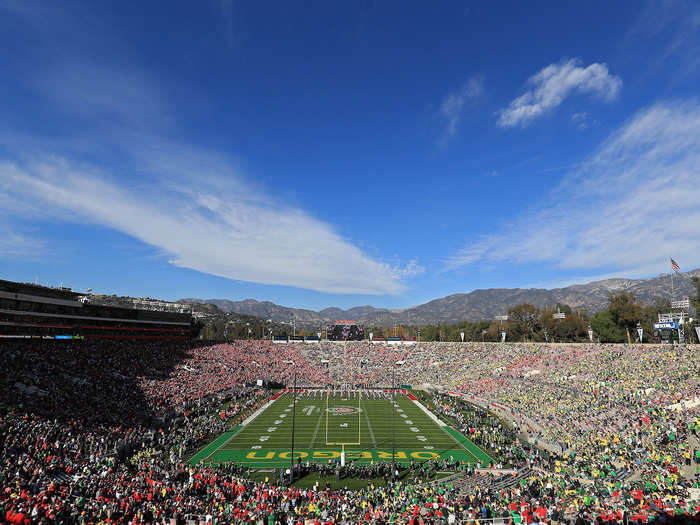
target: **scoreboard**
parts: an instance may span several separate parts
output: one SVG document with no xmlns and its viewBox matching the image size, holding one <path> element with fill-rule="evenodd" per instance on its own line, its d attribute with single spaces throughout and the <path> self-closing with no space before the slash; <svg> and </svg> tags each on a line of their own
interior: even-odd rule
<svg viewBox="0 0 700 525">
<path fill-rule="evenodd" d="M 332 341 L 361 341 L 365 338 L 363 325 L 359 324 L 356 321 L 345 320 L 341 321 L 337 321 L 327 327 L 327 340 Z"/>
</svg>

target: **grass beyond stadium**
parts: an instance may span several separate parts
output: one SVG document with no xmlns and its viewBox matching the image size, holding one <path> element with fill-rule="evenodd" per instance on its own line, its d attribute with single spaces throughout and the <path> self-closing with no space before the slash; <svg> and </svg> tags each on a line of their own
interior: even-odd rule
<svg viewBox="0 0 700 525">
<path fill-rule="evenodd" d="M 367 394 L 331 392 L 329 396 L 325 390 L 297 393 L 294 448 L 294 458 L 300 458 L 302 462 L 326 462 L 330 460 L 340 460 L 341 450 L 345 449 L 347 461 L 366 463 L 392 460 L 392 413 L 391 398 L 384 392 L 375 397 Z M 189 460 L 192 464 L 233 462 L 255 468 L 288 466 L 292 457 L 291 446 L 293 397 L 291 393 L 284 393 L 244 425 L 234 427 L 201 450 Z M 395 457 L 397 462 L 405 464 L 439 458 L 451 458 L 474 464 L 479 463 L 485 465 L 494 460 L 464 436 L 431 414 L 412 396 L 397 393 L 395 417 Z"/>
</svg>

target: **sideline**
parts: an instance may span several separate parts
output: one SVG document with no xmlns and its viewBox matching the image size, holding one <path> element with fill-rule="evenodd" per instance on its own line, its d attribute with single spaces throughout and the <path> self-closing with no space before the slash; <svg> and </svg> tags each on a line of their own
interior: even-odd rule
<svg viewBox="0 0 700 525">
<path fill-rule="evenodd" d="M 434 422 L 440 427 L 444 426 L 445 423 L 439 420 L 439 419 L 435 414 L 431 412 L 425 407 L 416 399 L 411 399 L 412 402 L 418 407 Z"/>
<path fill-rule="evenodd" d="M 236 434 L 242 428 L 240 425 L 236 425 L 229 431 L 224 433 L 208 445 L 203 448 L 188 460 L 191 465 L 195 466 L 204 459 L 211 456 L 222 445 Z"/>
<path fill-rule="evenodd" d="M 275 397 L 266 403 L 257 410 L 250 416 L 244 420 L 240 425 L 244 427 L 250 423 L 259 415 L 264 411 L 278 399 L 283 396 L 280 395 Z"/>
</svg>

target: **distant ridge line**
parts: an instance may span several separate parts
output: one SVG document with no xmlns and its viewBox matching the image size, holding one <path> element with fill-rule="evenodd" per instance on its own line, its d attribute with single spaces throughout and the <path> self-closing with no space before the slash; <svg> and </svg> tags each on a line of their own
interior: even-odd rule
<svg viewBox="0 0 700 525">
<path fill-rule="evenodd" d="M 530 303 L 540 308 L 554 306 L 558 303 L 566 304 L 577 310 L 584 310 L 592 313 L 604 309 L 608 303 L 608 296 L 610 292 L 630 291 L 645 304 L 653 304 L 656 299 L 671 299 L 669 273 L 646 279 L 615 278 L 551 289 L 533 288 L 501 288 L 479 289 L 466 293 L 453 294 L 402 310 L 377 308 L 369 305 L 355 307 L 345 310 L 333 306 L 319 311 L 282 306 L 269 301 L 213 299 L 185 298 L 180 301 L 215 305 L 224 311 L 254 316 L 275 321 L 290 321 L 294 319 L 298 327 L 317 328 L 336 319 L 356 319 L 365 324 L 380 326 L 390 326 L 396 323 L 406 325 L 421 325 L 491 320 L 494 316 L 503 314 L 512 306 L 522 303 Z M 700 277 L 700 269 L 677 273 L 675 281 L 675 299 L 694 294 L 691 277 Z"/>
</svg>

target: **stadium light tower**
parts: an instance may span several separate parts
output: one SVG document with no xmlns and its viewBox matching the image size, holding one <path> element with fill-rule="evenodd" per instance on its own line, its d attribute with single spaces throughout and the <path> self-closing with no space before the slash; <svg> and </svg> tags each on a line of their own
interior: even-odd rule
<svg viewBox="0 0 700 525">
<path fill-rule="evenodd" d="M 321 364 L 326 370 L 326 384 L 327 390 L 330 386 L 330 364 L 329 360 L 325 359 L 321 359 Z"/>
<path fill-rule="evenodd" d="M 290 479 L 290 485 L 294 478 L 294 448 L 295 426 L 296 400 L 296 392 L 297 370 L 294 361 L 290 360 L 287 360 L 283 363 L 292 365 L 294 370 L 293 391 L 293 401 L 292 424 L 291 447 L 291 451 L 290 458 L 291 456 Z"/>
<path fill-rule="evenodd" d="M 396 475 L 395 458 L 395 378 L 395 370 L 397 366 L 399 367 L 403 365 L 405 361 L 404 360 L 400 360 L 393 363 L 392 368 L 392 482 L 395 482 Z"/>
</svg>

